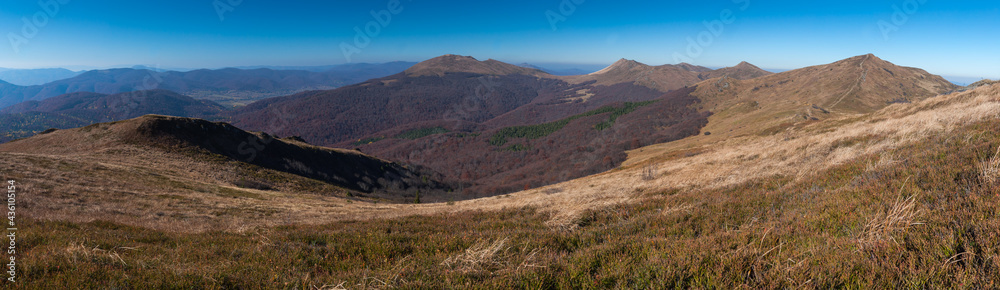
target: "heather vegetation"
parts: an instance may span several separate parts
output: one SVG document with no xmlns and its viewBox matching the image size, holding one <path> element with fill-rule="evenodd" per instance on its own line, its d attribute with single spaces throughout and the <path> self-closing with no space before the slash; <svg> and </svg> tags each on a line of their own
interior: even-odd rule
<svg viewBox="0 0 1000 290">
<path fill-rule="evenodd" d="M 656 100 L 643 102 L 635 103 L 627 102 L 620 106 L 607 106 L 552 122 L 534 125 L 510 127 L 502 128 L 492 135 L 489 140 L 490 144 L 496 146 L 502 146 L 507 143 L 508 139 L 515 138 L 538 139 L 549 135 L 561 129 L 571 122 L 579 118 L 608 113 L 608 119 L 593 126 L 598 130 L 603 130 L 611 127 L 616 119 L 621 116 L 630 113 L 639 107 L 653 103 Z"/>
<path fill-rule="evenodd" d="M 1000 121 L 991 120 L 972 124 L 893 149 L 857 156 L 849 161 L 802 176 L 766 176 L 719 188 L 678 188 L 642 190 L 635 201 L 587 210 L 567 225 L 549 224 L 550 213 L 529 207 L 490 212 L 471 211 L 392 219 L 350 220 L 321 225 L 291 225 L 232 232 L 173 233 L 121 225 L 114 221 L 75 223 L 27 220 L 22 281 L 41 288 L 91 287 L 148 288 L 334 288 L 716 288 L 1000 288 L 1000 223 L 994 217 L 1000 208 L 997 178 Z"/>
<path fill-rule="evenodd" d="M 396 162 L 422 167 L 442 175 L 447 182 L 460 184 L 461 192 L 470 193 L 463 198 L 506 193 L 567 180 L 611 169 L 625 159 L 624 151 L 646 145 L 678 139 L 698 133 L 698 128 L 705 125 L 706 114 L 689 107 L 698 100 L 687 95 L 693 88 L 686 88 L 666 94 L 657 90 L 633 84 L 594 85 L 594 81 L 572 83 L 559 79 L 516 74 L 491 75 L 456 71 L 443 74 L 415 74 L 411 71 L 329 91 L 309 92 L 257 102 L 233 112 L 230 121 L 241 128 L 284 136 L 295 135 L 317 145 L 354 149 Z M 517 67 L 491 61 L 482 64 L 491 69 L 521 71 Z M 627 116 L 655 103 L 657 108 L 632 117 Z M 427 67 L 436 68 L 442 66 L 429 59 Z M 464 62 L 480 62 L 470 59 L 458 58 Z M 562 161 L 574 165 L 567 168 Z M 620 120 L 629 120 L 620 126 Z"/>
<path fill-rule="evenodd" d="M 709 114 L 698 112 L 690 107 L 699 101 L 689 95 L 694 87 L 665 94 L 659 94 L 659 98 L 647 101 L 614 103 L 575 114 L 559 120 L 533 125 L 504 127 L 496 130 L 487 130 L 481 135 L 455 133 L 441 134 L 413 140 L 386 140 L 363 144 L 362 150 L 392 160 L 425 166 L 443 175 L 445 181 L 459 185 L 463 198 L 471 198 L 501 194 L 542 186 L 602 172 L 614 168 L 626 159 L 625 151 L 652 144 L 671 141 L 698 134 Z"/>
<path fill-rule="evenodd" d="M 503 76 L 487 76 L 464 73 L 457 73 L 439 77 L 424 76 L 414 77 L 402 75 L 372 80 L 330 91 L 310 92 L 258 102 L 237 110 L 231 120 L 234 125 L 251 130 L 265 130 L 278 135 L 298 135 L 313 143 L 327 146 L 345 142 L 352 142 L 383 131 L 420 122 L 449 119 L 445 124 L 428 126 L 448 129 L 460 122 L 484 122 L 533 101 L 541 92 L 561 90 L 569 85 L 560 81 L 521 75 Z M 274 128 L 274 120 L 297 125 Z M 468 110 L 455 110 L 463 106 L 469 106 Z"/>
<path fill-rule="evenodd" d="M 406 131 L 395 136 L 395 138 L 408 139 L 413 140 L 432 135 L 437 134 L 441 134 L 450 132 L 449 130 L 442 127 L 430 127 L 428 128 L 420 128 Z"/>
</svg>

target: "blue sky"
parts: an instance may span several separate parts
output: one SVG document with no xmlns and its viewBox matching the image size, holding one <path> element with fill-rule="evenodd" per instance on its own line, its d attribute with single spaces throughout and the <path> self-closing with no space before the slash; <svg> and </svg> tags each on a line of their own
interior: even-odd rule
<svg viewBox="0 0 1000 290">
<path fill-rule="evenodd" d="M 902 0 L 898 1 L 780 1 L 744 0 L 676 1 L 583 0 L 499 1 L 444 1 L 400 0 L 390 20 L 379 23 L 371 12 L 387 10 L 394 1 L 271 1 L 249 0 L 108 1 L 45 0 L 41 3 L 59 3 L 58 12 L 35 1 L 4 1 L 0 19 L 0 67 L 27 68 L 52 67 L 104 67 L 141 64 L 163 67 L 204 68 L 256 65 L 324 65 L 346 63 L 344 45 L 358 48 L 349 53 L 351 62 L 419 61 L 449 53 L 521 63 L 609 64 L 622 57 L 654 65 L 672 64 L 680 60 L 711 67 L 730 66 L 744 60 L 765 68 L 787 69 L 826 63 L 869 52 L 896 64 L 924 68 L 932 73 L 953 76 L 1000 78 L 1000 36 L 1000 3 L 979 1 Z M 366 33 L 369 43 L 355 42 L 357 28 L 364 31 L 366 26 L 376 33 Z"/>
</svg>

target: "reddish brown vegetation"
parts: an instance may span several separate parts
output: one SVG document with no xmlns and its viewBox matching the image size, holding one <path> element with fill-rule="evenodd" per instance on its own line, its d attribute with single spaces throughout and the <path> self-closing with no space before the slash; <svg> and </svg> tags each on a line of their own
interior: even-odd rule
<svg viewBox="0 0 1000 290">
<path fill-rule="evenodd" d="M 625 151 L 652 144 L 666 142 L 697 134 L 707 122 L 708 114 L 697 111 L 689 107 L 699 101 L 688 94 L 695 88 L 689 88 L 662 96 L 655 102 L 620 117 L 605 130 L 595 128 L 600 123 L 608 121 L 610 112 L 575 119 L 553 133 L 537 139 L 515 138 L 500 146 L 491 145 L 488 141 L 497 130 L 488 130 L 477 136 L 471 136 L 455 133 L 434 135 L 415 140 L 389 139 L 362 146 L 363 151 L 394 160 L 423 165 L 440 172 L 449 180 L 456 180 L 465 184 L 465 192 L 468 196 L 501 194 L 529 187 L 537 187 L 601 172 L 614 168 L 626 159 Z"/>
<path fill-rule="evenodd" d="M 633 84 L 594 85 L 594 81 L 572 84 L 559 80 L 519 74 L 499 74 L 507 68 L 495 62 L 459 61 L 475 63 L 466 69 L 489 73 L 449 72 L 431 76 L 403 73 L 331 91 L 311 92 L 254 103 L 234 113 L 231 119 L 236 126 L 285 136 L 296 135 L 316 144 L 346 148 L 359 147 L 364 152 L 392 160 L 427 167 L 442 174 L 449 180 L 463 183 L 468 196 L 499 194 L 553 183 L 600 172 L 613 168 L 626 159 L 624 151 L 653 143 L 670 141 L 698 133 L 707 116 L 688 107 L 698 101 L 688 95 L 694 88 L 687 88 L 665 96 L 657 90 Z M 621 106 L 626 102 L 639 102 L 660 100 L 623 116 L 615 123 L 610 113 L 591 115 L 573 120 L 543 138 L 519 139 L 501 147 L 487 142 L 499 128 L 548 123 L 607 106 Z M 392 137 L 430 128 L 450 132 L 413 139 Z M 448 67 L 449 63 L 438 58 L 423 66 L 433 68 Z"/>
</svg>

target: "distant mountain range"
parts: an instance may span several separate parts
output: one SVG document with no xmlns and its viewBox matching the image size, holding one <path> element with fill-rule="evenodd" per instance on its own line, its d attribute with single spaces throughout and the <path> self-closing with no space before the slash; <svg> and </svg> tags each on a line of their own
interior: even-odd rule
<svg viewBox="0 0 1000 290">
<path fill-rule="evenodd" d="M 395 61 L 391 62 L 375 64 L 369 63 L 353 63 L 336 65 L 314 66 L 242 66 L 234 68 L 247 70 L 258 69 L 285 70 L 299 70 L 315 72 L 329 72 L 333 71 L 340 72 L 353 72 L 365 74 L 381 74 L 384 76 L 391 75 L 402 71 L 416 64 L 416 62 Z"/>
<path fill-rule="evenodd" d="M 263 68 L 248 70 L 231 68 L 214 70 L 204 69 L 184 72 L 126 68 L 88 71 L 72 77 L 50 82 L 40 85 L 22 86 L 0 81 L 0 108 L 26 101 L 40 100 L 64 94 L 78 92 L 92 92 L 110 94 L 142 90 L 165 89 L 191 96 L 198 99 L 212 100 L 227 106 L 239 106 L 265 98 L 286 95 L 308 90 L 330 89 L 396 73 L 408 67 L 408 63 L 394 62 L 383 64 L 354 64 L 339 66 L 333 66 L 322 72 L 299 70 L 276 70 Z"/>
<path fill-rule="evenodd" d="M 0 81 L 4 81 L 13 84 L 23 86 L 41 85 L 47 83 L 76 76 L 84 72 L 79 72 L 61 68 L 35 69 L 16 69 L 0 68 Z"/>
</svg>

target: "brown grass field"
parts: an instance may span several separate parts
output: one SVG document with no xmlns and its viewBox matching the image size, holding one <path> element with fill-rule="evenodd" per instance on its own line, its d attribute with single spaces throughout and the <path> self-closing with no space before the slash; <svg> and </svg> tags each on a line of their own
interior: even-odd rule
<svg viewBox="0 0 1000 290">
<path fill-rule="evenodd" d="M 817 122 L 796 122 L 784 128 L 723 139 L 701 136 L 634 150 L 623 167 L 597 175 L 512 194 L 473 200 L 419 204 L 390 204 L 373 197 L 353 197 L 341 189 L 296 176 L 194 155 L 126 148 L 82 154 L 38 154 L 0 153 L 0 174 L 21 184 L 20 286 L 27 288 L 300 288 L 304 289 L 427 288 L 954 288 L 1000 289 L 1000 146 L 1000 86 L 995 85 L 907 104 L 895 104 L 870 114 L 846 114 Z M 235 187 L 232 183 L 246 175 L 277 181 L 274 190 Z"/>
</svg>

